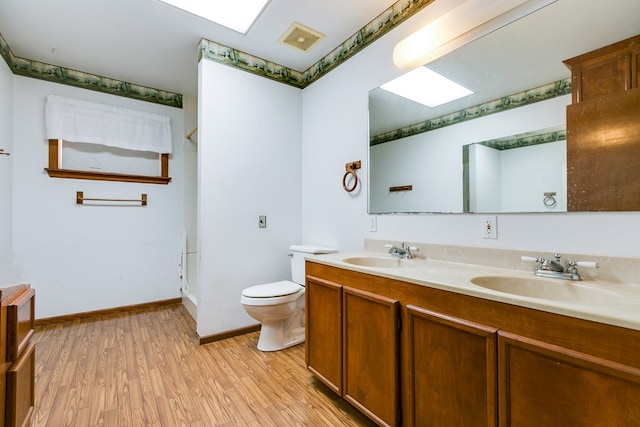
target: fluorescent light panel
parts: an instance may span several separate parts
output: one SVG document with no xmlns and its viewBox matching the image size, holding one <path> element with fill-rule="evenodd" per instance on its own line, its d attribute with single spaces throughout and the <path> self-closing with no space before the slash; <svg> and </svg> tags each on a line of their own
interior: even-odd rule
<svg viewBox="0 0 640 427">
<path fill-rule="evenodd" d="M 399 77 L 381 86 L 381 88 L 390 92 L 432 108 L 472 94 L 472 91 L 462 86 L 426 67 L 422 66 Z"/>
<path fill-rule="evenodd" d="M 399 67 L 407 69 L 430 62 L 459 47 L 500 28 L 552 3 L 558 0 L 467 0 L 456 8 L 436 19 L 398 43 L 395 47 L 393 53 L 393 61 Z"/>
<path fill-rule="evenodd" d="M 215 23 L 226 27 L 244 34 L 246 34 L 250 28 L 264 9 L 270 0 L 195 0 L 160 0 L 160 1 Z"/>
</svg>

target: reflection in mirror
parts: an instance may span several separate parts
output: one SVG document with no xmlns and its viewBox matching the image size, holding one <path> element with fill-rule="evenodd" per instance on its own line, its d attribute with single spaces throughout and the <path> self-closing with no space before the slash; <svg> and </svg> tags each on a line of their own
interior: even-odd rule
<svg viewBox="0 0 640 427">
<path fill-rule="evenodd" d="M 463 173 L 463 147 L 476 142 L 497 139 L 507 135 L 516 135 L 520 133 L 552 128 L 565 129 L 564 110 L 572 95 L 565 95 L 547 100 L 485 116 L 473 120 L 461 122 L 454 126 L 446 126 L 427 132 L 423 132 L 370 146 L 369 160 L 370 172 L 369 199 L 369 208 L 371 213 L 412 213 L 431 212 L 450 213 L 475 212 L 514 212 L 494 209 L 485 211 L 465 209 Z M 400 191 L 393 191 L 389 189 L 411 185 L 412 190 Z M 514 206 L 507 200 L 503 200 L 504 206 Z"/>
<path fill-rule="evenodd" d="M 544 171 L 547 175 L 562 176 L 562 185 L 547 183 L 529 191 L 531 181 L 545 181 L 542 175 L 527 175 L 527 182 L 516 186 L 522 191 L 501 192 L 500 204 L 485 204 L 483 194 L 475 194 L 476 205 L 472 204 L 470 182 L 464 179 L 462 147 L 481 141 L 495 140 L 510 135 L 519 135 L 552 128 L 564 129 L 566 125 L 566 106 L 571 103 L 571 73 L 562 61 L 638 34 L 637 18 L 640 14 L 640 0 L 613 0 L 609 2 L 585 2 L 581 0 L 561 0 L 475 41 L 429 64 L 429 68 L 472 90 L 474 94 L 435 108 L 423 106 L 380 89 L 374 89 L 369 93 L 370 157 L 369 213 L 476 212 L 556 212 L 566 210 L 566 159 L 561 155 L 543 154 L 547 159 L 545 166 L 528 164 L 536 149 L 532 148 L 519 168 Z M 556 205 L 551 209 L 541 205 L 547 192 L 556 192 Z M 536 195 L 525 197 L 532 202 L 510 200 L 515 193 L 520 198 L 530 191 Z M 500 157 L 515 157 L 516 149 L 511 154 L 503 153 Z M 558 152 L 563 141 L 545 148 L 555 145 Z M 559 169 L 549 170 L 552 164 Z"/>
<path fill-rule="evenodd" d="M 479 142 L 463 146 L 463 195 L 465 212 L 535 212 L 566 211 L 566 132 L 564 128 L 551 128 L 492 140 Z"/>
</svg>

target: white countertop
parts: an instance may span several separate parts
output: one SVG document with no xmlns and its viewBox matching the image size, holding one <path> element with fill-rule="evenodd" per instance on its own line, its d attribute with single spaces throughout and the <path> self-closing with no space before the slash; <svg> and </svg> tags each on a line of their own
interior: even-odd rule
<svg viewBox="0 0 640 427">
<path fill-rule="evenodd" d="M 640 331 L 640 285 L 631 283 L 616 283 L 597 280 L 567 281 L 569 280 L 537 278 L 530 272 L 501 268 L 428 259 L 410 259 L 410 265 L 405 267 L 391 268 L 359 266 L 344 262 L 344 259 L 356 257 L 390 257 L 383 252 L 361 252 L 308 255 L 306 259 L 322 264 L 407 282 L 462 294 L 549 312 L 628 328 Z M 601 301 L 581 302 L 530 297 L 492 290 L 474 284 L 471 280 L 480 276 L 491 276 L 528 278 L 566 285 L 576 285 L 576 293 L 585 288 L 603 290 L 612 297 Z"/>
</svg>

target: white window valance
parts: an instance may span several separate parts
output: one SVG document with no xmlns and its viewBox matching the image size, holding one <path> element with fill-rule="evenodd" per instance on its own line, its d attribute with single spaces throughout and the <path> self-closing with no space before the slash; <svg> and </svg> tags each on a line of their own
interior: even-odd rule
<svg viewBox="0 0 640 427">
<path fill-rule="evenodd" d="M 45 112 L 46 132 L 46 139 L 60 139 L 72 142 L 89 143 L 140 151 L 147 151 L 161 153 L 172 153 L 172 137 L 170 117 L 147 112 L 52 95 L 48 95 L 46 102 Z"/>
</svg>

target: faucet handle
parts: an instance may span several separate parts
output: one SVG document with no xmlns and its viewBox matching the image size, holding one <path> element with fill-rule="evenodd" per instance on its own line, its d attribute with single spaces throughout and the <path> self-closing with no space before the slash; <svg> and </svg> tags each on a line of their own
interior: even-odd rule
<svg viewBox="0 0 640 427">
<path fill-rule="evenodd" d="M 599 268 L 599 264 L 598 262 L 590 261 L 570 261 L 570 263 L 574 263 L 577 266 L 588 268 Z"/>
<path fill-rule="evenodd" d="M 387 252 L 392 255 L 398 254 L 398 251 L 399 249 L 397 245 L 387 244 L 385 244 L 384 247 L 387 248 Z"/>
</svg>

